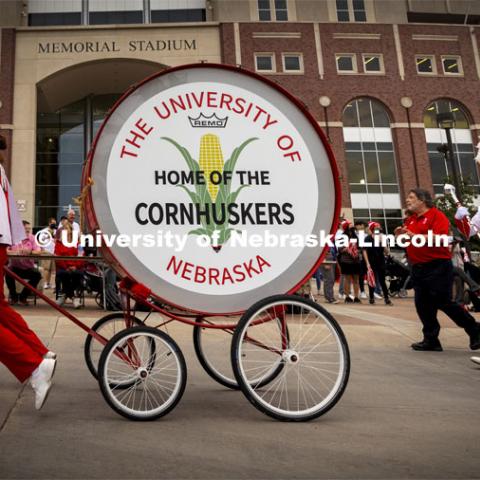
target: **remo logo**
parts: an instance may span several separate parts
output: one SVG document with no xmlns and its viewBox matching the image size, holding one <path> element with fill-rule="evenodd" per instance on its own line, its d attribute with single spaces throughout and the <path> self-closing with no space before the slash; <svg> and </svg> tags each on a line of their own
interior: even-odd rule
<svg viewBox="0 0 480 480">
<path fill-rule="evenodd" d="M 88 168 L 94 183 L 91 190 L 91 206 L 99 229 L 106 234 L 124 234 L 145 238 L 176 238 L 172 242 L 153 247 L 141 242 L 135 246 L 111 248 L 110 253 L 119 272 L 147 285 L 154 293 L 172 304 L 195 311 L 222 313 L 243 311 L 257 300 L 272 294 L 288 292 L 301 283 L 317 263 L 322 250 L 289 241 L 283 246 L 265 242 L 265 233 L 277 239 L 331 232 L 338 211 L 338 176 L 334 162 L 314 121 L 290 95 L 259 76 L 231 67 L 200 64 L 168 70 L 149 78 L 123 97 L 105 122 L 97 137 Z"/>
</svg>

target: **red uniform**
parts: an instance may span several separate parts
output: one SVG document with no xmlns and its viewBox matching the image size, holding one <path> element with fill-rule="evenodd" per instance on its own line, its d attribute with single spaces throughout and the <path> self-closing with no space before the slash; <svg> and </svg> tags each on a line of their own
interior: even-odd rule
<svg viewBox="0 0 480 480">
<path fill-rule="evenodd" d="M 0 173 L 2 183 L 6 188 L 5 192 L 0 186 L 0 223 L 2 227 L 0 233 L 0 361 L 22 382 L 28 379 L 42 361 L 48 350 L 19 314 L 9 306 L 4 296 L 4 267 L 7 260 L 7 246 L 17 241 L 19 234 L 19 229 L 23 227 L 19 219 L 15 218 L 16 211 L 12 211 L 13 205 L 13 197 L 9 191 L 10 187 L 2 169 L 0 166 Z M 3 239 L 6 243 L 1 243 Z"/>
<path fill-rule="evenodd" d="M 443 234 L 448 235 L 450 226 L 448 218 L 439 210 L 433 207 L 421 215 L 413 214 L 405 221 L 405 227 L 414 234 L 419 234 L 426 235 L 430 230 L 435 235 Z M 422 247 L 416 247 L 411 244 L 407 247 L 407 254 L 410 264 L 425 263 L 440 259 L 451 259 L 451 253 L 448 247 L 438 246 L 440 247 L 430 247 L 426 245 Z"/>
</svg>

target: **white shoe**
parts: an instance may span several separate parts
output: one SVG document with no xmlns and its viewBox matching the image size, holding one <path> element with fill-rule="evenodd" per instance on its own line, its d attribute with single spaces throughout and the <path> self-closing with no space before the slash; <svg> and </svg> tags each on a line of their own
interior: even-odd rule
<svg viewBox="0 0 480 480">
<path fill-rule="evenodd" d="M 383 299 L 382 295 L 379 295 L 379 294 L 375 292 L 374 295 L 375 298 L 378 299 Z"/>
<path fill-rule="evenodd" d="M 366 299 L 367 297 L 366 293 L 365 292 L 361 292 L 360 297 L 362 299 Z"/>
<path fill-rule="evenodd" d="M 77 297 L 74 297 L 73 300 L 73 305 L 75 309 L 77 309 L 81 308 L 81 299 Z"/>
<path fill-rule="evenodd" d="M 49 351 L 44 355 L 43 359 L 52 359 L 56 360 L 57 356 L 57 354 L 55 352 Z"/>
<path fill-rule="evenodd" d="M 339 294 L 338 298 L 343 300 L 347 297 L 346 296 L 345 294 Z"/>
<path fill-rule="evenodd" d="M 35 394 L 35 408 L 40 411 L 48 397 L 48 395 L 52 386 L 52 379 L 55 372 L 56 364 L 56 360 L 52 359 L 44 359 L 32 374 L 30 381 Z"/>
<path fill-rule="evenodd" d="M 65 295 L 61 295 L 57 298 L 56 302 L 58 306 L 63 306 L 65 302 L 66 298 L 65 299 Z"/>
<path fill-rule="evenodd" d="M 474 356 L 470 357 L 471 361 L 475 363 L 480 365 L 480 357 L 479 357 Z"/>
<path fill-rule="evenodd" d="M 45 283 L 43 287 L 44 290 L 50 289 L 51 287 L 51 285 L 47 283 Z"/>
</svg>

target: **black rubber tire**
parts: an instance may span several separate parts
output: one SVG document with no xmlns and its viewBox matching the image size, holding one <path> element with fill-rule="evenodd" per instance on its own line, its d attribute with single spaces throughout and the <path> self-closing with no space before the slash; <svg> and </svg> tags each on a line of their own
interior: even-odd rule
<svg viewBox="0 0 480 480">
<path fill-rule="evenodd" d="M 94 378 L 98 380 L 97 367 L 92 360 L 90 351 L 92 344 L 95 340 L 90 334 L 88 334 L 84 344 L 84 356 L 86 364 L 90 372 Z M 119 319 L 124 320 L 124 314 L 120 312 L 108 314 L 101 318 L 92 326 L 92 330 L 96 332 L 107 323 L 114 319 Z M 132 321 L 134 322 L 135 326 L 143 326 L 144 324 L 141 320 L 136 317 L 132 317 Z M 125 326 L 121 329 L 119 331 L 127 327 Z"/>
<path fill-rule="evenodd" d="M 198 360 L 200 364 L 208 375 L 214 380 L 218 383 L 228 388 L 235 390 L 239 390 L 238 383 L 233 378 L 230 382 L 225 378 L 219 375 L 217 371 L 212 368 L 207 360 L 203 350 L 201 338 L 202 336 L 202 330 L 203 328 L 199 325 L 195 325 L 193 331 L 193 342 L 196 355 Z"/>
<path fill-rule="evenodd" d="M 244 313 L 237 326 L 232 340 L 231 357 L 232 365 L 235 376 L 242 392 L 253 405 L 261 412 L 271 417 L 281 421 L 292 421 L 296 422 L 307 421 L 317 418 L 329 411 L 339 401 L 347 386 L 350 372 L 350 355 L 347 341 L 343 332 L 339 325 L 332 315 L 325 309 L 315 302 L 298 296 L 288 295 L 275 295 L 261 300 L 254 304 Z M 239 364 L 239 342 L 242 336 L 242 332 L 252 316 L 256 314 L 258 310 L 264 309 L 270 303 L 284 302 L 293 301 L 297 303 L 302 303 L 314 309 L 322 315 L 334 329 L 340 340 L 344 358 L 344 375 L 340 387 L 333 398 L 321 409 L 310 414 L 302 416 L 290 416 L 278 413 L 266 408 L 263 404 L 259 403 L 255 397 L 251 395 L 249 388 L 242 376 Z"/>
<path fill-rule="evenodd" d="M 102 352 L 99 363 L 99 369 L 98 378 L 101 392 L 106 402 L 115 412 L 124 417 L 136 421 L 151 421 L 166 415 L 174 409 L 182 397 L 185 390 L 187 378 L 187 371 L 185 359 L 180 349 L 174 340 L 164 332 L 152 327 L 141 326 L 126 329 L 115 335 L 107 344 Z M 175 398 L 168 408 L 157 414 L 153 414 L 149 416 L 140 416 L 131 414 L 119 408 L 112 400 L 109 394 L 109 386 L 105 378 L 105 372 L 106 362 L 112 349 L 117 342 L 123 338 L 132 335 L 140 335 L 143 333 L 160 337 L 176 355 L 179 362 L 181 377 L 181 384 Z"/>
</svg>

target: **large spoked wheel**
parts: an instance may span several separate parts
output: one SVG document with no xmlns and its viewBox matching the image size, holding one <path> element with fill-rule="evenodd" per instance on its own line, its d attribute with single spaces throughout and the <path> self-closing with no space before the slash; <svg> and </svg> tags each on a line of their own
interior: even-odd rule
<svg viewBox="0 0 480 480">
<path fill-rule="evenodd" d="M 231 351 L 232 365 L 235 377 L 242 391 L 253 405 L 262 412 L 278 420 L 291 421 L 306 421 L 319 417 L 333 407 L 341 397 L 347 385 L 350 367 L 349 349 L 344 334 L 334 318 L 324 309 L 314 302 L 294 296 L 278 295 L 259 301 L 246 311 L 239 323 L 233 337 Z M 283 366 L 278 374 L 267 384 L 261 380 L 270 376 L 272 369 L 278 369 L 279 365 Z M 281 327 L 282 337 L 279 345 L 279 323 Z M 256 379 L 257 383 L 252 383 L 252 379 Z"/>
<path fill-rule="evenodd" d="M 114 411 L 125 417 L 133 420 L 144 421 L 153 420 L 167 414 L 177 405 L 185 390 L 187 373 L 184 357 L 176 343 L 164 332 L 148 327 L 133 327 L 117 334 L 106 345 L 101 355 L 98 370 L 100 389 L 105 399 Z"/>
<path fill-rule="evenodd" d="M 232 342 L 233 330 L 229 330 L 212 328 L 217 323 L 231 323 L 233 319 L 214 320 L 202 318 L 201 320 L 205 326 L 195 325 L 193 333 L 193 339 L 196 354 L 201 365 L 210 377 L 225 387 L 236 390 L 240 388 L 234 375 L 232 367 L 230 351 Z M 266 384 L 273 380 L 279 373 L 283 367 L 283 363 L 278 363 L 268 374 L 257 377 L 253 376 L 250 380 L 252 384 L 258 387 Z M 281 346 L 281 325 L 277 321 L 277 334 L 278 346 Z"/>
<path fill-rule="evenodd" d="M 136 317 L 131 316 L 127 321 L 125 314 L 120 312 L 109 314 L 101 318 L 92 326 L 92 330 L 108 340 L 118 333 L 126 328 L 134 326 L 139 326 L 144 325 L 142 321 Z M 84 345 L 84 355 L 86 364 L 90 372 L 96 380 L 98 377 L 98 364 L 104 345 L 88 334 Z"/>
</svg>

